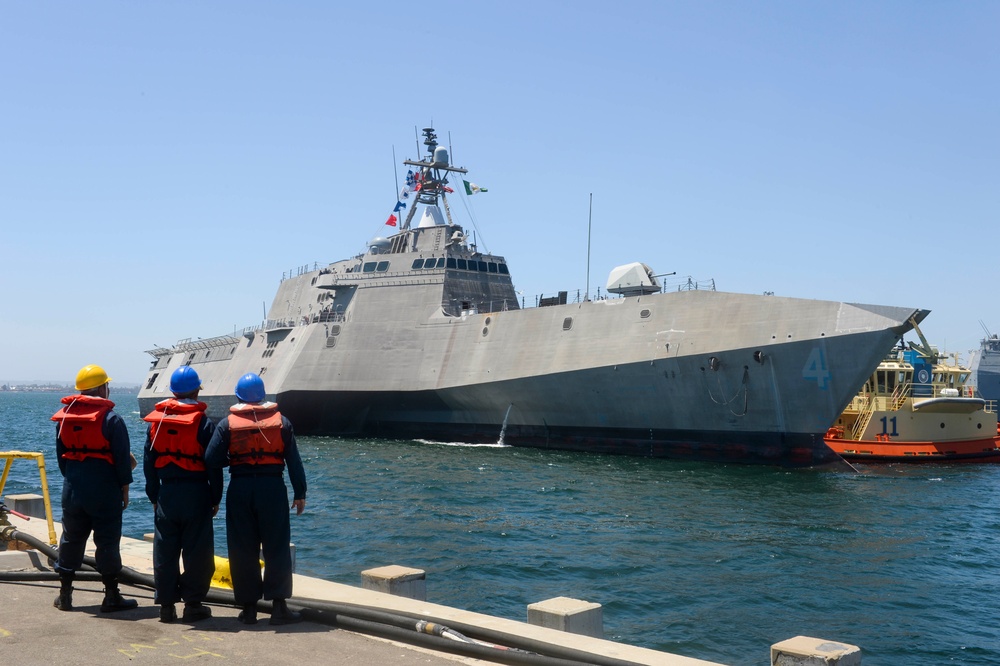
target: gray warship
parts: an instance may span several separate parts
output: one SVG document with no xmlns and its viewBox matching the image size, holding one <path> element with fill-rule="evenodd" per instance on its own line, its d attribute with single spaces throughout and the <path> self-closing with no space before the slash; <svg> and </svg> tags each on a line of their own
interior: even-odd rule
<svg viewBox="0 0 1000 666">
<path fill-rule="evenodd" d="M 985 399 L 1000 404 L 1000 336 L 990 331 L 984 322 L 979 321 L 986 335 L 981 341 L 981 347 L 974 352 L 970 363 L 972 375 L 978 394 Z"/>
<path fill-rule="evenodd" d="M 454 223 L 448 202 L 449 178 L 460 179 L 468 170 L 452 165 L 433 128 L 423 129 L 425 157 L 404 161 L 419 183 L 407 217 L 391 235 L 371 241 L 364 253 L 283 278 L 263 323 L 232 335 L 180 341 L 171 347 L 148 350 L 154 359 L 138 396 L 143 412 L 168 395 L 171 371 L 186 363 L 198 370 L 211 417 L 225 417 L 239 377 L 248 372 L 260 373 L 272 398 L 301 434 L 398 438 L 476 443 L 501 441 L 507 445 L 643 456 L 816 467 L 840 460 L 824 443 L 824 434 L 898 339 L 928 314 L 928 310 L 700 290 L 665 291 L 653 270 L 639 262 L 611 270 L 606 297 L 568 302 L 564 292 L 533 307 L 521 307 L 505 257 L 479 251 L 462 226 Z"/>
</svg>

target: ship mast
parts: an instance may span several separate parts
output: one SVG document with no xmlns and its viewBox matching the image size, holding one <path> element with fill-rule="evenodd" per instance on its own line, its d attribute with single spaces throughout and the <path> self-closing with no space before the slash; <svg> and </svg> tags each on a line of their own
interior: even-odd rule
<svg viewBox="0 0 1000 666">
<path fill-rule="evenodd" d="M 417 208 L 417 204 L 423 204 L 429 206 L 437 206 L 439 198 L 444 207 L 449 225 L 453 223 L 447 201 L 446 192 L 453 190 L 447 187 L 448 181 L 447 176 L 448 172 L 466 174 L 467 170 L 463 168 L 454 167 L 449 164 L 449 156 L 447 148 L 438 145 L 437 137 L 433 128 L 423 128 L 424 145 L 427 146 L 428 156 L 422 161 L 403 160 L 405 165 L 419 167 L 419 187 L 416 200 L 408 213 L 400 230 L 408 230 Z"/>
</svg>

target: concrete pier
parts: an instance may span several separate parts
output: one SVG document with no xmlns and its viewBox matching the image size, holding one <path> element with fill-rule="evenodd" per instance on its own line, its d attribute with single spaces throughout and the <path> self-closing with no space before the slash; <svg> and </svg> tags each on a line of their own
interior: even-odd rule
<svg viewBox="0 0 1000 666">
<path fill-rule="evenodd" d="M 308 622 L 278 627 L 268 625 L 266 612 L 258 624 L 249 627 L 236 621 L 237 607 L 213 605 L 213 618 L 195 624 L 159 623 L 151 592 L 125 586 L 123 595 L 140 600 L 139 608 L 109 615 L 98 613 L 102 596 L 100 583 L 78 583 L 74 597 L 75 612 L 62 612 L 51 607 L 59 584 L 17 584 L 0 582 L 5 601 L 0 607 L 0 637 L 4 636 L 5 656 L 16 663 L 34 663 L 40 659 L 65 663 L 110 663 L 126 657 L 148 664 L 176 664 L 179 658 L 195 655 L 222 657 L 238 661 L 298 664 L 325 661 L 335 655 L 338 662 L 378 666 L 390 663 L 438 664 L 455 663 L 482 664 L 486 662 Z M 439 624 L 471 627 L 558 648 L 572 649 L 593 655 L 594 659 L 608 658 L 643 666 L 716 666 L 720 664 L 454 608 L 406 597 L 294 574 L 292 605 L 308 605 L 310 599 L 366 607 L 387 612 L 434 619 Z M 139 539 L 123 538 L 121 546 L 123 564 L 139 573 L 152 574 L 152 544 Z M 12 515 L 9 520 L 17 529 L 45 541 L 47 528 L 42 521 L 25 521 Z M 14 570 L 47 570 L 47 557 L 37 557 L 21 560 Z M 0 552 L 0 569 L 8 569 L 6 555 Z M 92 541 L 86 554 L 94 556 Z"/>
<path fill-rule="evenodd" d="M 102 663 L 127 657 L 148 664 L 175 664 L 180 657 L 207 656 L 243 661 L 298 664 L 324 661 L 335 655 L 346 663 L 379 666 L 389 663 L 445 664 L 450 663 L 484 664 L 481 660 L 394 641 L 309 622 L 270 628 L 265 612 L 260 624 L 248 627 L 236 621 L 237 607 L 213 603 L 213 617 L 195 624 L 160 623 L 150 590 L 126 587 L 123 594 L 140 600 L 139 608 L 107 616 L 98 612 L 103 592 L 100 584 L 78 580 L 74 590 L 74 612 L 62 612 L 51 607 L 59 582 L 0 582 L 5 601 L 0 607 L 0 635 L 7 659 L 19 663 L 33 663 L 41 659 L 66 663 Z M 603 640 L 601 604 L 561 597 L 529 605 L 527 624 L 426 602 L 425 571 L 394 565 L 366 570 L 361 588 L 293 574 L 294 595 L 289 604 L 304 606 L 315 600 L 428 619 L 447 626 L 473 628 L 510 638 L 513 644 L 526 639 L 541 645 L 587 653 L 596 662 L 609 659 L 641 666 L 723 666 L 716 663 Z M 859 666 L 862 654 L 856 646 L 822 639 L 798 636 L 771 646 L 771 666 Z M 123 564 L 138 573 L 152 575 L 152 542 L 123 537 L 121 547 Z M 51 572 L 47 557 L 35 552 L 0 552 L 0 571 Z M 26 521 L 11 514 L 12 527 L 45 542 L 48 526 L 40 520 Z M 86 553 L 92 557 L 95 549 L 91 540 Z M 388 593 L 368 586 L 386 586 Z"/>
</svg>

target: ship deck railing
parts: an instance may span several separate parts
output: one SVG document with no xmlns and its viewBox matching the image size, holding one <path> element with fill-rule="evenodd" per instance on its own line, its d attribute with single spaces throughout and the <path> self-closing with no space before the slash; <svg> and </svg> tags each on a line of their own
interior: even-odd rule
<svg viewBox="0 0 1000 666">
<path fill-rule="evenodd" d="M 322 311 L 314 314 L 278 319 L 269 319 L 260 325 L 246 326 L 238 333 L 206 339 L 182 339 L 171 348 L 156 347 L 145 352 L 156 358 L 167 356 L 180 352 L 213 348 L 238 343 L 240 337 L 251 337 L 258 332 L 267 332 L 319 323 L 339 323 L 347 321 L 347 315 L 341 311 Z M 360 272 L 336 273 L 330 288 L 337 288 L 339 282 L 361 286 L 362 279 L 365 287 L 432 284 L 440 282 L 440 275 L 451 268 L 428 269 L 396 271 L 389 273 L 364 273 Z M 470 313 L 491 314 L 510 310 L 527 308 L 525 297 L 521 296 L 520 302 L 502 299 L 472 303 L 461 302 L 441 304 L 445 313 L 452 316 L 462 316 Z M 536 295 L 534 307 L 540 307 L 556 304 L 579 303 L 590 300 L 605 300 L 619 296 L 604 293 L 599 286 L 593 299 L 585 290 L 577 289 L 571 301 L 568 292 L 557 292 L 554 296 Z M 697 290 L 716 291 L 715 279 L 695 280 L 689 276 L 673 283 L 662 283 L 660 293 Z M 293 272 L 299 276 L 310 271 L 309 266 L 305 265 L 283 276 L 283 280 L 291 277 Z"/>
<path fill-rule="evenodd" d="M 957 387 L 942 385 L 931 385 L 931 391 L 925 396 L 913 396 L 913 383 L 907 382 L 895 386 L 890 394 L 883 389 L 875 392 L 863 391 L 856 395 L 845 410 L 861 415 L 870 410 L 896 411 L 903 407 L 907 400 L 912 397 L 926 398 L 957 397 L 974 397 L 967 387 Z M 985 401 L 985 411 L 996 412 L 996 401 Z M 958 390 L 958 395 L 944 394 L 945 390 Z"/>
</svg>

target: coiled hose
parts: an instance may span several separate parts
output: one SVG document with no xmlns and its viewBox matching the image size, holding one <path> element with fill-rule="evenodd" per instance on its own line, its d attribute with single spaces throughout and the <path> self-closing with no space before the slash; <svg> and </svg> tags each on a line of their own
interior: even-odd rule
<svg viewBox="0 0 1000 666">
<path fill-rule="evenodd" d="M 454 622 L 447 626 L 436 620 L 399 613 L 390 613 L 374 607 L 312 599 L 292 598 L 291 605 L 302 610 L 303 617 L 311 621 L 392 639 L 440 651 L 506 664 L 537 666 L 635 666 L 635 662 L 608 657 L 490 629 Z M 53 560 L 58 558 L 58 551 L 45 542 L 29 534 L 14 530 L 9 537 L 26 543 Z M 0 572 L 0 581 L 59 580 L 56 572 Z M 118 580 L 137 586 L 155 590 L 153 577 L 123 566 Z M 222 605 L 236 606 L 232 592 L 210 589 L 205 601 Z M 78 572 L 77 580 L 101 579 L 96 573 Z M 273 609 L 270 602 L 260 601 L 257 606 L 266 613 Z M 96 560 L 85 556 L 84 564 L 96 568 Z"/>
</svg>

